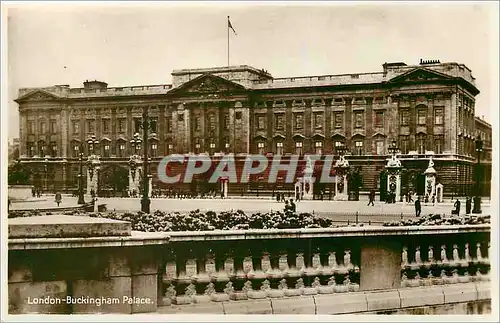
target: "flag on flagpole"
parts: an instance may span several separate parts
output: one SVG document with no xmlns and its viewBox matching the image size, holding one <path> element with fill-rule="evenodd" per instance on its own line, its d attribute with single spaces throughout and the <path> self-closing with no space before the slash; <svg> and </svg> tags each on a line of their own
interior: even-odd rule
<svg viewBox="0 0 500 323">
<path fill-rule="evenodd" d="M 236 36 L 237 34 L 230 21 L 229 15 L 228 17 L 228 28 L 230 28 L 235 34 Z"/>
</svg>

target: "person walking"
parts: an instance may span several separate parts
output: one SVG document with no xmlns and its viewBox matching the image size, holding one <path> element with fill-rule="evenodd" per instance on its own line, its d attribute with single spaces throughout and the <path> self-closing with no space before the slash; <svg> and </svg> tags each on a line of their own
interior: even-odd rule
<svg viewBox="0 0 500 323">
<path fill-rule="evenodd" d="M 375 193 L 376 192 L 372 189 L 369 194 L 369 200 L 368 207 L 371 203 L 372 206 L 374 206 Z"/>
<path fill-rule="evenodd" d="M 296 205 L 293 200 L 294 199 L 290 199 L 290 208 L 293 213 L 297 212 L 296 211 Z"/>
<path fill-rule="evenodd" d="M 55 195 L 55 201 L 57 204 L 58 207 L 60 205 L 62 201 L 62 197 L 61 193 L 57 192 Z"/>
<path fill-rule="evenodd" d="M 472 201 L 470 197 L 468 196 L 467 195 L 466 202 L 466 214 L 470 214 L 471 212 L 472 205 Z"/>
<path fill-rule="evenodd" d="M 458 217 L 460 214 L 460 209 L 461 203 L 457 197 L 456 203 L 455 201 L 454 205 L 455 209 L 455 213 Z"/>
<path fill-rule="evenodd" d="M 277 193 L 276 194 L 276 198 L 277 202 L 280 202 L 281 200 L 281 196 L 279 192 Z"/>
<path fill-rule="evenodd" d="M 421 204 L 420 199 L 418 196 L 415 201 L 415 207 L 416 217 L 419 217 L 421 213 Z"/>
</svg>

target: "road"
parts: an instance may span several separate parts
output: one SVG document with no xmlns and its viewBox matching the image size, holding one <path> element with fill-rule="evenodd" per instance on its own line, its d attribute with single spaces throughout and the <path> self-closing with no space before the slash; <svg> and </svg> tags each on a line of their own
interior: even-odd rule
<svg viewBox="0 0 500 323">
<path fill-rule="evenodd" d="M 406 219 L 415 217 L 414 206 L 404 203 L 388 204 L 376 201 L 374 206 L 367 206 L 367 201 L 327 201 L 306 200 L 296 203 L 297 212 L 306 212 L 329 218 L 336 222 L 343 223 L 380 223 L 391 221 L 399 221 L 402 217 Z M 205 212 L 211 210 L 217 212 L 233 210 L 241 210 L 247 213 L 251 213 L 284 210 L 284 203 L 279 203 L 269 198 L 249 199 L 232 198 L 228 199 L 179 199 L 153 198 L 151 202 L 151 211 L 159 210 L 170 212 L 187 212 L 198 209 Z M 98 204 L 106 204 L 109 211 L 125 212 L 129 211 L 134 212 L 139 211 L 141 206 L 140 198 L 99 198 Z M 55 202 L 49 198 L 44 200 L 42 196 L 41 201 L 12 203 L 11 210 L 55 208 Z M 434 205 L 422 205 L 422 215 L 433 213 L 451 215 L 452 203 L 448 202 Z M 61 207 L 77 206 L 77 197 L 64 196 Z M 490 201 L 485 201 L 482 205 L 483 214 L 488 214 L 490 210 Z M 462 203 L 462 212 L 465 212 L 465 203 Z"/>
</svg>

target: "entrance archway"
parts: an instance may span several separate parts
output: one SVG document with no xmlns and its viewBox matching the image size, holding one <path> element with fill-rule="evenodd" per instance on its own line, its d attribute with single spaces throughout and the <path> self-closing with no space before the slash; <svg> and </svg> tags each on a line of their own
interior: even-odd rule
<svg viewBox="0 0 500 323">
<path fill-rule="evenodd" d="M 105 166 L 101 166 L 99 174 L 99 186 L 98 195 L 106 197 L 119 196 L 124 196 L 128 189 L 129 180 L 128 175 L 128 170 L 124 167 L 117 165 L 109 165 Z"/>
</svg>

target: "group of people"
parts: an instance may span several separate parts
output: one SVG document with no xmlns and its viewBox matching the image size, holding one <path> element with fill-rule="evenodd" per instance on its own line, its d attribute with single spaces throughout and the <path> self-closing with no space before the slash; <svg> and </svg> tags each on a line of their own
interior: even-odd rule
<svg viewBox="0 0 500 323">
<path fill-rule="evenodd" d="M 32 191 L 32 197 L 35 197 L 40 198 L 42 193 L 42 192 L 41 188 L 38 188 L 32 187 L 31 193 Z"/>
<path fill-rule="evenodd" d="M 294 199 L 289 199 L 291 200 L 285 200 L 285 205 L 284 209 L 285 213 L 288 212 L 296 213 L 296 205 L 293 200 Z"/>
</svg>

